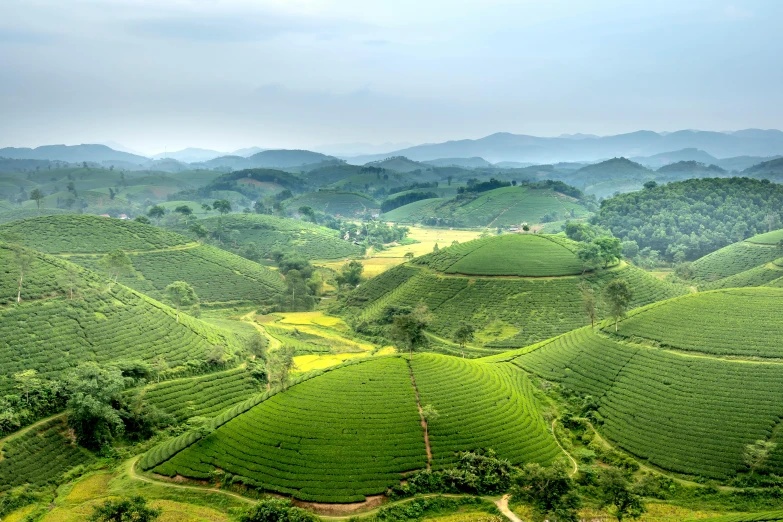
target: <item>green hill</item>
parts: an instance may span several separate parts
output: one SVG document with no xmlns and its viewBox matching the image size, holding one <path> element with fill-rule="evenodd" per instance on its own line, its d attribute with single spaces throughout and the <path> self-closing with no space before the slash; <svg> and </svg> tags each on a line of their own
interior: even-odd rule
<svg viewBox="0 0 783 522">
<path fill-rule="evenodd" d="M 199 244 L 173 232 L 136 222 L 88 215 L 63 215 L 34 218 L 0 225 L 0 237 L 16 238 L 26 246 L 49 253 L 67 256 L 69 260 L 91 269 L 99 270 L 101 257 L 107 252 L 118 249 L 125 250 L 133 264 L 131 273 L 120 275 L 120 282 L 158 299 L 163 299 L 166 286 L 175 281 L 184 280 L 192 285 L 202 302 L 216 304 L 238 302 L 270 302 L 285 289 L 284 281 L 278 273 L 254 262 L 212 246 Z"/>
<path fill-rule="evenodd" d="M 182 314 L 177 323 L 175 310 L 121 285 L 107 286 L 105 280 L 94 274 L 59 258 L 27 250 L 32 259 L 24 277 L 21 305 L 0 307 L 0 390 L 8 390 L 14 387 L 13 374 L 28 369 L 35 369 L 44 377 L 54 377 L 84 361 L 108 362 L 124 360 L 142 360 L 150 363 L 160 357 L 166 361 L 172 374 L 191 371 L 199 365 L 205 365 L 206 356 L 217 345 L 223 346 L 231 353 L 242 348 L 233 334 Z M 4 304 L 15 302 L 19 275 L 17 259 L 11 247 L 0 244 L 0 288 Z"/>
<path fill-rule="evenodd" d="M 208 230 L 213 232 L 221 222 L 224 229 L 238 232 L 231 240 L 241 247 L 253 243 L 260 250 L 262 257 L 270 257 L 275 250 L 292 250 L 309 259 L 337 259 L 363 255 L 363 248 L 341 238 L 338 231 L 299 220 L 256 214 L 233 214 L 220 218 L 214 217 L 198 221 Z"/>
<path fill-rule="evenodd" d="M 783 257 L 783 248 L 778 244 L 783 238 L 783 229 L 757 235 L 741 242 L 731 244 L 694 261 L 692 265 L 694 272 L 694 280 L 701 285 L 709 284 L 724 287 L 733 283 L 737 286 L 756 286 L 748 283 L 764 278 L 770 278 L 773 274 L 761 274 L 766 271 L 762 266 L 773 262 L 779 258 Z M 736 276 L 730 281 L 723 281 L 732 276 Z M 776 270 L 773 265 L 766 268 Z M 754 272 L 740 275 L 751 270 Z"/>
<path fill-rule="evenodd" d="M 588 395 L 599 401 L 598 411 L 603 419 L 602 434 L 632 454 L 666 470 L 717 478 L 725 478 L 748 469 L 743 460 L 745 446 L 757 440 L 776 441 L 777 427 L 783 415 L 783 390 L 777 385 L 783 378 L 783 366 L 777 361 L 782 355 L 780 317 L 775 312 L 783 301 L 783 289 L 741 289 L 695 294 L 652 305 L 632 313 L 620 325 L 619 335 L 613 335 L 613 324 L 601 329 L 584 328 L 503 357 L 524 369 L 584 396 Z M 769 466 L 775 474 L 783 468 L 783 452 L 775 449 L 770 458 Z M 763 358 L 775 359 L 766 363 Z"/>
<path fill-rule="evenodd" d="M 341 312 L 361 325 L 382 323 L 390 307 L 414 307 L 422 301 L 433 312 L 433 322 L 428 329 L 439 337 L 451 338 L 456 327 L 463 320 L 472 323 L 477 330 L 476 343 L 496 350 L 527 345 L 571 330 L 590 322 L 583 310 L 583 298 L 578 286 L 583 279 L 600 295 L 605 285 L 616 278 L 627 279 L 633 290 L 633 306 L 639 306 L 685 293 L 686 288 L 659 280 L 643 270 L 624 263 L 580 277 L 581 266 L 575 264 L 574 243 L 558 236 L 526 236 L 506 235 L 477 240 L 440 250 L 389 270 L 364 283 L 349 295 Z M 605 312 L 603 303 L 599 302 L 599 312 Z"/>
<path fill-rule="evenodd" d="M 783 158 L 778 158 L 762 162 L 747 168 L 741 173 L 744 175 L 756 178 L 766 178 L 779 181 L 783 178 Z"/>
<path fill-rule="evenodd" d="M 373 167 L 386 169 L 404 173 L 413 172 L 417 171 L 422 172 L 430 170 L 432 166 L 427 164 L 411 160 L 403 156 L 395 156 L 381 160 L 372 162 L 365 165 L 365 167 Z"/>
<path fill-rule="evenodd" d="M 449 200 L 437 199 L 427 200 L 427 203 L 417 202 L 397 208 L 381 216 L 385 220 L 410 223 L 417 222 L 434 225 L 477 227 L 506 227 L 523 223 L 533 224 L 572 217 L 577 218 L 588 214 L 587 209 L 576 199 L 559 193 L 549 188 L 535 188 L 523 186 L 510 186 L 482 192 L 474 193 L 467 192 Z"/>
<path fill-rule="evenodd" d="M 620 157 L 585 166 L 569 174 L 566 182 L 581 188 L 588 193 L 594 194 L 598 197 L 607 197 L 617 192 L 641 189 L 643 183 L 656 177 L 653 171 L 633 161 Z"/>
<path fill-rule="evenodd" d="M 379 203 L 369 196 L 361 193 L 326 190 L 320 190 L 317 192 L 312 192 L 287 200 L 285 203 L 286 208 L 294 211 L 303 206 L 308 206 L 319 212 L 346 217 L 351 217 L 361 215 L 367 213 L 378 213 L 380 207 Z"/>
<path fill-rule="evenodd" d="M 685 178 L 712 177 L 720 177 L 729 173 L 724 169 L 716 165 L 702 163 L 692 160 L 687 161 L 680 161 L 662 166 L 655 171 L 659 174 L 667 177 L 684 179 Z"/>
<path fill-rule="evenodd" d="M 560 452 L 542 417 L 529 380 L 509 364 L 487 364 L 443 356 L 424 354 L 415 356 L 411 364 L 403 357 L 384 357 L 346 365 L 290 387 L 287 391 L 269 396 L 243 412 L 241 407 L 235 416 L 217 420 L 218 428 L 202 440 L 191 436 L 168 446 L 153 449 L 141 462 L 142 467 L 164 475 L 203 479 L 218 468 L 234 476 L 233 482 L 306 500 L 326 502 L 363 501 L 366 495 L 379 494 L 400 483 L 404 473 L 426 467 L 428 460 L 422 423 L 417 410 L 417 389 L 421 403 L 433 405 L 441 415 L 428 426 L 434 469 L 455 463 L 456 452 L 490 447 L 516 465 L 528 461 L 548 463 Z"/>
</svg>

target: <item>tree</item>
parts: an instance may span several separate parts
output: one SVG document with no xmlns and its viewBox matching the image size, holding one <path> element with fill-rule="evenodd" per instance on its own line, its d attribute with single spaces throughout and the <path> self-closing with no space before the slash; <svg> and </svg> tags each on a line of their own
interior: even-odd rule
<svg viewBox="0 0 783 522">
<path fill-rule="evenodd" d="M 457 342 L 460 346 L 463 359 L 464 357 L 464 349 L 466 345 L 474 339 L 475 329 L 473 325 L 464 321 L 460 323 L 460 325 L 455 331 L 453 337 L 455 342 Z"/>
<path fill-rule="evenodd" d="M 149 224 L 151 223 L 148 217 L 141 215 L 139 216 L 138 216 L 133 220 L 136 222 L 144 224 Z"/>
<path fill-rule="evenodd" d="M 743 459 L 745 463 L 750 469 L 752 474 L 766 462 L 771 452 L 776 448 L 777 444 L 769 441 L 762 440 L 758 440 L 751 444 L 747 444 L 743 452 Z"/>
<path fill-rule="evenodd" d="M 430 404 L 428 404 L 424 406 L 423 405 L 421 415 L 425 422 L 429 424 L 429 422 L 437 420 L 439 418 L 439 414 L 437 410 Z"/>
<path fill-rule="evenodd" d="M 316 522 L 320 520 L 317 516 L 301 508 L 293 507 L 290 500 L 286 499 L 266 499 L 258 502 L 239 516 L 238 521 L 241 522 Z"/>
<path fill-rule="evenodd" d="M 253 206 L 253 210 L 258 214 L 262 214 L 266 213 L 266 209 L 263 203 L 259 200 L 256 200 Z"/>
<path fill-rule="evenodd" d="M 70 300 L 73 300 L 74 292 L 78 285 L 80 281 L 79 274 L 75 266 L 69 265 L 64 275 L 61 283 L 64 287 L 68 289 L 69 295 Z"/>
<path fill-rule="evenodd" d="M 207 229 L 199 223 L 195 223 L 189 226 L 189 230 L 194 233 L 197 237 L 200 242 L 207 237 L 208 233 Z"/>
<path fill-rule="evenodd" d="M 578 288 L 579 289 L 583 299 L 583 307 L 586 314 L 591 322 L 591 327 L 594 328 L 594 324 L 597 318 L 597 307 L 595 295 L 593 288 L 588 285 L 584 280 L 579 283 Z"/>
<path fill-rule="evenodd" d="M 126 273 L 133 269 L 132 262 L 125 252 L 121 250 L 115 250 L 106 254 L 99 263 L 109 274 L 111 279 L 112 277 L 116 283 L 120 273 Z"/>
<path fill-rule="evenodd" d="M 412 361 L 412 353 L 428 344 L 428 340 L 424 332 L 425 328 L 431 323 L 431 317 L 426 306 L 422 303 L 409 313 L 394 316 L 391 332 L 392 338 L 399 342 L 409 350 L 409 357 Z"/>
<path fill-rule="evenodd" d="M 309 206 L 301 206 L 303 207 L 299 207 L 298 212 L 303 216 L 307 217 L 311 222 L 316 223 L 316 218 L 315 211 Z"/>
<path fill-rule="evenodd" d="M 290 346 L 284 345 L 270 353 L 267 362 L 267 366 L 269 382 L 269 386 L 275 385 L 280 387 L 284 390 L 286 389 L 290 372 L 295 366 L 293 358 L 296 350 Z"/>
<path fill-rule="evenodd" d="M 449 175 L 447 178 L 448 187 L 449 186 L 451 186 L 453 178 L 453 176 Z"/>
<path fill-rule="evenodd" d="M 439 252 L 439 246 L 437 242 L 434 244 L 433 251 L 434 252 Z"/>
<path fill-rule="evenodd" d="M 176 281 L 166 286 L 166 293 L 170 301 L 175 305 L 176 313 L 176 321 L 179 322 L 179 316 L 181 307 L 191 306 L 198 303 L 198 297 L 194 289 L 189 283 L 182 281 Z"/>
<path fill-rule="evenodd" d="M 407 262 L 408 261 L 412 260 L 415 256 L 413 252 L 412 252 L 409 251 L 404 254 L 404 258 Z"/>
<path fill-rule="evenodd" d="M 615 279 L 606 286 L 604 293 L 612 315 L 615 319 L 615 331 L 618 330 L 619 319 L 624 316 L 629 305 L 632 299 L 632 292 L 630 287 L 626 281 L 622 279 Z"/>
<path fill-rule="evenodd" d="M 163 511 L 159 508 L 148 507 L 146 499 L 141 496 L 135 496 L 129 499 L 113 499 L 105 501 L 104 503 L 93 507 L 93 513 L 87 518 L 91 522 L 151 522 L 158 518 Z"/>
<path fill-rule="evenodd" d="M 601 237 L 594 240 L 593 243 L 598 246 L 600 259 L 604 262 L 604 269 L 611 263 L 619 259 L 622 251 L 620 239 L 613 237 Z"/>
<path fill-rule="evenodd" d="M 357 286 L 361 283 L 364 266 L 360 261 L 353 260 L 342 266 L 340 272 L 337 276 L 337 280 L 340 285 L 345 285 L 353 288 Z"/>
<path fill-rule="evenodd" d="M 31 389 L 36 389 L 41 383 L 38 373 L 35 369 L 29 369 L 14 374 L 14 379 L 17 383 L 16 388 L 22 391 L 25 395 L 27 405 L 29 405 L 29 394 Z"/>
<path fill-rule="evenodd" d="M 563 459 L 559 459 L 550 466 L 544 467 L 536 463 L 527 464 L 515 478 L 515 484 L 511 491 L 515 500 L 530 503 L 535 514 L 534 520 L 554 519 L 560 522 L 576 522 L 578 518 L 577 512 L 581 505 L 581 501 L 575 484 L 568 474 L 568 467 Z"/>
<path fill-rule="evenodd" d="M 21 293 L 25 274 L 30 269 L 33 259 L 33 255 L 26 250 L 18 246 L 13 247 L 13 255 L 19 271 L 18 289 L 17 296 L 17 304 L 21 303 Z"/>
<path fill-rule="evenodd" d="M 601 252 L 599 246 L 593 243 L 584 243 L 579 245 L 577 252 L 577 258 L 581 261 L 583 269 L 583 274 L 589 270 L 593 270 L 599 266 L 601 261 Z"/>
<path fill-rule="evenodd" d="M 210 205 L 206 204 L 202 204 L 201 207 L 205 214 L 208 214 L 212 209 L 212 207 Z"/>
<path fill-rule="evenodd" d="M 609 506 L 613 507 L 614 516 L 621 522 L 627 516 L 633 518 L 637 518 L 647 511 L 641 496 L 635 492 L 631 485 L 620 470 L 616 468 L 606 468 L 601 471 L 598 481 L 598 484 L 603 507 Z"/>
<path fill-rule="evenodd" d="M 154 205 L 147 211 L 147 216 L 155 220 L 158 225 L 160 220 L 165 214 L 165 208 L 159 205 Z"/>
<path fill-rule="evenodd" d="M 224 200 L 217 200 L 213 202 L 212 208 L 218 211 L 222 215 L 229 214 L 232 210 L 231 204 L 228 200 L 222 199 Z"/>
<path fill-rule="evenodd" d="M 66 377 L 66 385 L 69 395 L 67 406 L 70 411 L 67 417 L 68 425 L 75 431 L 77 442 L 86 447 L 97 450 L 124 431 L 124 425 L 118 412 L 112 406 L 124 388 L 124 382 L 121 371 L 116 368 L 102 368 L 92 361 L 80 365 Z"/>
<path fill-rule="evenodd" d="M 40 213 L 40 209 L 41 201 L 43 200 L 44 196 L 41 190 L 40 190 L 36 188 L 31 191 L 29 195 L 29 199 L 35 201 L 37 205 L 37 213 Z"/>
<path fill-rule="evenodd" d="M 643 184 L 644 189 L 648 189 L 648 190 L 658 187 L 657 182 L 650 180 L 652 181 L 648 181 Z"/>
<path fill-rule="evenodd" d="M 181 214 L 185 219 L 186 225 L 193 212 L 193 210 L 187 205 L 181 205 L 176 207 L 174 211 L 177 213 Z"/>
</svg>

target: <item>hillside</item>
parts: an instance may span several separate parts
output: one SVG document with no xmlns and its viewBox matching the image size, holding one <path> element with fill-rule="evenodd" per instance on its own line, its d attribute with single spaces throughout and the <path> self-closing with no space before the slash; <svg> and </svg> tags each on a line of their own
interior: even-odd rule
<svg viewBox="0 0 783 522">
<path fill-rule="evenodd" d="M 584 396 L 589 395 L 598 400 L 598 411 L 603 419 L 602 434 L 632 454 L 666 470 L 723 479 L 747 469 L 742 456 L 745 445 L 760 439 L 776 441 L 776 428 L 783 413 L 783 391 L 776 384 L 783 376 L 783 367 L 777 362 L 763 362 L 764 358 L 781 358 L 779 315 L 774 312 L 783 298 L 783 290 L 763 289 L 743 289 L 694 294 L 655 304 L 632 313 L 620 325 L 619 336 L 613 336 L 613 324 L 602 330 L 580 329 L 504 358 L 524 369 Z M 783 468 L 783 451 L 773 450 L 769 465 L 776 474 Z M 718 358 L 719 354 L 741 359 Z"/>
<path fill-rule="evenodd" d="M 469 158 L 440 158 L 432 160 L 423 161 L 422 163 L 439 167 L 456 166 L 470 169 L 484 167 L 492 167 L 493 164 L 480 157 L 473 157 Z"/>
<path fill-rule="evenodd" d="M 306 150 L 264 150 L 246 157 L 238 155 L 221 156 L 195 165 L 207 168 L 213 168 L 252 169 L 264 169 L 287 168 L 318 163 L 327 160 L 336 160 L 336 158 L 319 153 Z"/>
<path fill-rule="evenodd" d="M 311 192 L 285 201 L 286 208 L 294 211 L 303 206 L 308 206 L 317 211 L 337 216 L 348 217 L 358 216 L 367 213 L 378 213 L 380 206 L 371 196 L 355 192 L 347 192 L 335 190 L 320 190 L 316 192 Z"/>
<path fill-rule="evenodd" d="M 32 258 L 24 279 L 21 305 L 0 307 L 0 390 L 10 390 L 15 384 L 12 374 L 28 369 L 36 369 L 42 377 L 54 378 L 83 361 L 99 362 L 141 360 L 150 363 L 159 358 L 165 360 L 172 374 L 182 371 L 191 371 L 187 364 L 206 364 L 206 356 L 218 344 L 231 352 L 242 349 L 234 335 L 183 314 L 177 323 L 175 311 L 160 303 L 118 284 L 107 286 L 105 279 L 61 259 L 32 251 L 27 251 Z M 9 246 L 0 244 L 0 288 L 3 304 L 16 302 L 19 273 L 17 258 Z"/>
<path fill-rule="evenodd" d="M 534 462 L 548 463 L 561 452 L 545 425 L 528 379 L 508 364 L 493 365 L 436 355 L 416 355 L 411 363 L 401 357 L 386 357 L 348 364 L 297 384 L 282 393 L 273 394 L 245 411 L 218 421 L 221 426 L 201 440 L 185 439 L 175 447 L 155 448 L 142 459 L 141 466 L 163 475 L 202 479 L 218 468 L 234 475 L 234 481 L 251 487 L 289 495 L 297 499 L 325 502 L 351 502 L 365 500 L 365 496 L 378 494 L 399 483 L 405 472 L 425 468 L 428 460 L 422 422 L 417 410 L 417 391 L 420 404 L 431 404 L 441 415 L 427 425 L 434 469 L 455 463 L 455 452 L 475 448 L 492 448 L 513 463 Z M 307 454 L 306 467 L 299 456 Z"/>
<path fill-rule="evenodd" d="M 765 161 L 747 168 L 742 173 L 743 175 L 756 178 L 767 178 L 777 182 L 783 179 L 783 158 L 778 158 L 767 161 Z"/>
<path fill-rule="evenodd" d="M 517 226 L 524 222 L 532 224 L 572 217 L 583 217 L 588 214 L 588 210 L 579 200 L 562 194 L 550 188 L 536 186 L 513 186 L 498 188 L 484 192 L 466 192 L 451 199 L 430 199 L 427 203 L 417 202 L 397 208 L 382 215 L 384 220 L 406 223 L 422 223 L 431 225 L 473 227 L 502 227 Z"/>
<path fill-rule="evenodd" d="M 779 243 L 783 238 L 783 229 L 757 235 L 740 242 L 731 244 L 694 261 L 692 265 L 694 274 L 693 279 L 700 284 L 714 283 L 724 287 L 723 280 L 735 276 L 732 280 L 739 286 L 748 286 L 748 284 L 741 284 L 756 280 L 760 277 L 765 277 L 758 272 L 767 272 L 775 267 L 769 267 L 765 269 L 763 265 L 773 262 L 779 258 L 783 257 L 783 248 Z M 768 278 L 775 273 L 767 273 Z M 755 273 L 746 273 L 752 269 Z"/>
<path fill-rule="evenodd" d="M 26 246 L 49 253 L 63 255 L 71 261 L 91 269 L 99 270 L 101 257 L 106 253 L 120 248 L 128 254 L 132 264 L 132 272 L 121 274 L 118 281 L 158 299 L 163 299 L 166 286 L 175 281 L 184 280 L 192 285 L 202 302 L 217 304 L 241 301 L 254 303 L 271 302 L 284 290 L 285 284 L 279 274 L 256 263 L 212 246 L 202 245 L 178 234 L 148 225 L 130 221 L 86 215 L 61 215 L 27 219 L 0 225 L 0 237 L 14 238 Z"/>
<path fill-rule="evenodd" d="M 609 228 L 615 236 L 625 241 L 635 240 L 640 248 L 648 248 L 658 251 L 666 260 L 674 260 L 677 253 L 682 252 L 677 260 L 695 260 L 732 243 L 768 230 L 767 216 L 779 212 L 783 205 L 783 185 L 745 178 L 733 178 L 695 179 L 672 183 L 632 193 L 619 195 L 602 202 L 600 210 L 595 218 L 596 224 Z"/>
<path fill-rule="evenodd" d="M 432 169 L 430 165 L 411 160 L 404 156 L 391 156 L 384 159 L 367 163 L 365 167 L 371 167 L 387 169 L 403 173 L 408 173 L 418 171 L 424 171 Z"/>
<path fill-rule="evenodd" d="M 19 159 L 56 160 L 80 163 L 85 161 L 90 162 L 99 162 L 123 161 L 141 165 L 150 161 L 146 157 L 115 150 L 105 145 L 91 144 L 69 146 L 63 145 L 47 145 L 34 148 L 0 148 L 0 157 Z"/>
<path fill-rule="evenodd" d="M 341 312 L 358 325 L 382 324 L 390 307 L 415 307 L 422 301 L 434 315 L 429 331 L 440 337 L 450 339 L 461 320 L 467 321 L 476 328 L 475 344 L 497 351 L 510 347 L 519 347 L 566 332 L 590 322 L 583 310 L 583 298 L 578 286 L 583 279 L 600 295 L 605 285 L 617 277 L 627 280 L 633 291 L 633 306 L 639 306 L 685 293 L 688 289 L 661 281 L 640 269 L 624 263 L 580 277 L 581 267 L 574 262 L 575 243 L 557 236 L 524 236 L 509 235 L 477 240 L 440 250 L 391 269 L 364 283 L 349 296 Z M 605 313 L 604 304 L 599 302 L 600 313 Z M 516 274 L 530 274 L 522 278 Z"/>
<path fill-rule="evenodd" d="M 667 177 L 684 179 L 685 178 L 714 177 L 721 177 L 726 175 L 727 171 L 717 165 L 701 163 L 696 161 L 681 161 L 663 166 L 657 169 L 656 173 Z"/>
<path fill-rule="evenodd" d="M 632 157 L 631 160 L 652 169 L 657 169 L 664 166 L 680 162 L 698 162 L 706 164 L 714 164 L 718 161 L 717 158 L 701 150 L 694 148 L 688 148 L 679 150 L 661 153 L 645 157 Z"/>
<path fill-rule="evenodd" d="M 238 231 L 231 240 L 240 247 L 246 246 L 253 242 L 263 257 L 269 258 L 275 250 L 292 251 L 309 259 L 338 259 L 363 255 L 363 248 L 341 238 L 338 231 L 303 221 L 266 215 L 252 214 L 232 214 L 221 218 L 215 217 L 203 219 L 198 222 L 211 232 L 221 223 L 225 231 Z"/>
</svg>

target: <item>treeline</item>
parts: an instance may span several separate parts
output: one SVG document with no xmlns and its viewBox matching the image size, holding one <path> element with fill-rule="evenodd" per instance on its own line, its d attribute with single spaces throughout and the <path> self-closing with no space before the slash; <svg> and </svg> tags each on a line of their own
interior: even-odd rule
<svg viewBox="0 0 783 522">
<path fill-rule="evenodd" d="M 668 261 L 680 262 L 695 259 L 735 242 L 741 241 L 757 234 L 780 228 L 783 203 L 783 186 L 768 181 L 734 177 L 694 179 L 659 186 L 649 182 L 644 190 L 615 196 L 602 202 L 598 214 L 592 218 L 592 223 L 607 228 L 624 242 L 635 242 L 639 248 L 655 252 Z"/>
<path fill-rule="evenodd" d="M 385 213 L 407 204 L 426 199 L 438 198 L 439 196 L 433 192 L 410 192 L 412 193 L 403 194 L 394 198 L 385 200 L 381 205 L 381 212 Z"/>
</svg>

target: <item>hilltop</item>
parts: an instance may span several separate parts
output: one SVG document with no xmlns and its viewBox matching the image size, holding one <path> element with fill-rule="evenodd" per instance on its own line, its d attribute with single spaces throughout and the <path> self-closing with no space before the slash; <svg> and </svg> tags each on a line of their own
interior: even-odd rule
<svg viewBox="0 0 783 522">
<path fill-rule="evenodd" d="M 166 286 L 177 280 L 183 280 L 191 284 L 203 302 L 216 304 L 238 302 L 264 303 L 273 301 L 285 288 L 283 279 L 275 272 L 256 263 L 212 246 L 200 244 L 178 234 L 155 227 L 136 222 L 88 215 L 58 215 L 32 218 L 0 225 L 0 237 L 12 237 L 26 246 L 49 253 L 62 255 L 71 261 L 91 269 L 99 269 L 103 254 L 119 249 L 128 254 L 132 264 L 131 272 L 120 274 L 119 281 L 156 298 L 163 299 Z"/>
<path fill-rule="evenodd" d="M 349 192 L 338 190 L 322 189 L 316 192 L 307 193 L 285 201 L 286 208 L 294 211 L 303 206 L 308 206 L 319 212 L 338 216 L 351 217 L 367 214 L 377 213 L 380 206 L 376 200 L 368 195 L 356 192 Z"/>
<path fill-rule="evenodd" d="M 769 283 L 783 276 L 783 272 L 778 269 L 783 262 L 783 247 L 780 243 L 783 238 L 783 229 L 757 235 L 736 243 L 731 244 L 694 261 L 692 265 L 694 281 L 701 286 L 720 288 L 752 286 L 757 286 Z M 781 264 L 776 263 L 781 258 Z"/>
<path fill-rule="evenodd" d="M 599 296 L 606 284 L 615 279 L 626 279 L 633 290 L 633 306 L 639 306 L 688 292 L 686 288 L 661 281 L 644 271 L 631 265 L 621 262 L 612 267 L 578 276 L 583 271 L 575 253 L 578 244 L 560 236 L 534 235 L 504 235 L 476 240 L 442 249 L 391 269 L 364 283 L 349 295 L 340 312 L 358 327 L 378 334 L 390 310 L 416 307 L 420 303 L 424 303 L 434 316 L 429 330 L 440 338 L 450 339 L 461 320 L 470 323 L 476 328 L 476 344 L 480 349 L 473 353 L 490 353 L 543 340 L 579 327 L 590 321 L 583 311 L 583 298 L 578 286 L 584 280 Z M 438 345 L 440 350 L 453 351 L 454 347 Z M 604 305 L 599 303 L 600 312 L 605 314 Z"/>
<path fill-rule="evenodd" d="M 264 150 L 248 156 L 234 155 L 222 156 L 194 165 L 209 168 L 229 167 L 233 169 L 254 169 L 259 168 L 266 169 L 299 167 L 303 165 L 314 164 L 327 160 L 338 160 L 332 156 L 306 150 L 284 150 Z"/>
<path fill-rule="evenodd" d="M 287 391 L 261 395 L 214 421 L 214 431 L 203 438 L 191 433 L 149 451 L 140 462 L 140 468 L 164 475 L 201 480 L 218 468 L 234 476 L 234 482 L 259 490 L 273 491 L 302 500 L 322 502 L 357 502 L 399 484 L 404 474 L 427 467 L 430 448 L 432 469 L 441 469 L 456 462 L 456 452 L 472 448 L 494 448 L 499 456 L 515 464 L 530 462 L 549 463 L 561 452 L 546 426 L 528 378 L 509 364 L 489 364 L 430 354 L 416 355 L 411 362 L 399 356 L 375 358 L 342 365 L 291 386 Z M 427 423 L 417 413 L 417 404 L 434 406 L 440 417 Z M 307 466 L 302 466 L 299 455 L 307 455 Z M 262 423 L 264 430 L 252 428 Z"/>
<path fill-rule="evenodd" d="M 783 158 L 777 158 L 771 160 L 762 162 L 747 168 L 741 173 L 744 175 L 756 178 L 761 177 L 769 178 L 777 181 L 783 179 Z"/>
<path fill-rule="evenodd" d="M 597 401 L 597 411 L 603 423 L 601 433 L 631 454 L 665 470 L 714 478 L 726 478 L 749 470 L 742 457 L 745 446 L 757 440 L 776 441 L 777 426 L 783 413 L 783 391 L 775 384 L 783 378 L 783 367 L 776 361 L 782 356 L 778 310 L 783 290 L 762 288 L 708 292 L 684 296 L 648 306 L 631 313 L 615 335 L 613 324 L 601 329 L 584 328 L 502 357 L 539 377 L 559 383 L 569 391 Z M 783 451 L 774 449 L 767 465 L 774 474 L 783 471 Z"/>
<path fill-rule="evenodd" d="M 721 177 L 728 174 L 726 170 L 714 164 L 707 164 L 691 160 L 689 161 L 681 161 L 660 167 L 656 172 L 667 177 L 677 178 L 681 179 L 686 178 L 713 177 Z"/>
<path fill-rule="evenodd" d="M 386 220 L 405 223 L 422 223 L 430 225 L 472 227 L 502 227 L 517 226 L 524 222 L 532 224 L 563 219 L 570 217 L 584 217 L 589 211 L 583 202 L 575 197 L 564 194 L 558 190 L 567 190 L 571 193 L 581 195 L 579 191 L 562 184 L 533 183 L 519 186 L 505 186 L 481 192 L 466 191 L 450 199 L 440 198 L 414 202 L 394 209 L 383 214 L 382 218 Z M 419 189 L 424 193 L 430 189 Z"/>
</svg>

